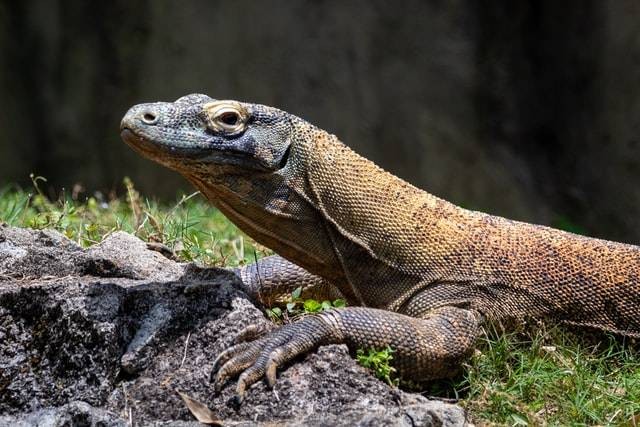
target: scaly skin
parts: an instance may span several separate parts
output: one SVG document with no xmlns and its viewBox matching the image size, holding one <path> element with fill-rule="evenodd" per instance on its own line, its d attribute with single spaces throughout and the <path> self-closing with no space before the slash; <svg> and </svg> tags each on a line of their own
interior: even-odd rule
<svg viewBox="0 0 640 427">
<path fill-rule="evenodd" d="M 451 376 L 473 348 L 481 326 L 486 320 L 511 321 L 527 317 L 544 318 L 640 338 L 640 247 L 605 241 L 462 209 L 421 190 L 388 173 L 343 145 L 337 138 L 284 111 L 260 105 L 214 100 L 204 95 L 189 95 L 171 103 L 140 104 L 130 109 L 121 123 L 122 138 L 138 152 L 184 175 L 231 220 L 253 238 L 280 254 L 238 271 L 249 293 L 263 302 L 273 302 L 302 285 L 308 295 L 345 296 L 350 307 L 328 311 L 270 331 L 248 329 L 236 345 L 222 353 L 214 363 L 215 388 L 219 389 L 227 379 L 241 373 L 236 390 L 240 401 L 247 387 L 264 376 L 273 385 L 277 366 L 324 343 L 345 343 L 352 349 L 393 347 L 397 370 L 417 381 Z"/>
</svg>

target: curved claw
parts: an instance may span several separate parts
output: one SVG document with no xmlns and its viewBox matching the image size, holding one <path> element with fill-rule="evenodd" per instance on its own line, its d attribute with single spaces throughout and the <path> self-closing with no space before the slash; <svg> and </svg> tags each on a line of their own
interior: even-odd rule
<svg viewBox="0 0 640 427">
<path fill-rule="evenodd" d="M 236 398 L 240 403 L 244 398 L 244 396 L 248 387 L 256 382 L 264 374 L 259 372 L 259 370 L 254 370 L 254 365 L 240 375 L 236 387 Z"/>
<path fill-rule="evenodd" d="M 271 353 L 267 362 L 265 372 L 265 378 L 269 387 L 272 388 L 275 386 L 277 369 L 280 363 L 279 359 L 282 354 L 282 350 L 276 350 Z"/>
<path fill-rule="evenodd" d="M 219 354 L 214 361 L 212 369 L 210 375 L 210 382 L 212 382 L 215 375 L 218 371 L 224 364 L 235 356 L 239 353 L 245 350 L 250 347 L 250 343 L 242 343 L 231 346 Z"/>
<path fill-rule="evenodd" d="M 236 344 L 223 352 L 215 359 L 214 368 L 218 371 L 212 371 L 212 378 L 215 373 L 214 388 L 218 391 L 228 379 L 242 372 L 237 382 L 235 404 L 241 404 L 247 389 L 264 376 L 269 387 L 273 387 L 276 381 L 276 372 L 278 367 L 299 355 L 307 352 L 321 344 L 329 343 L 333 327 L 330 323 L 324 320 L 322 315 L 315 315 L 306 317 L 295 323 L 288 324 L 274 330 L 267 335 L 255 341 Z M 258 329 L 250 327 L 249 334 L 253 333 Z M 249 328 L 245 328 L 242 334 Z"/>
<path fill-rule="evenodd" d="M 252 366 L 259 355 L 259 346 L 249 346 L 246 352 L 239 353 L 235 355 L 222 365 L 215 375 L 214 386 L 214 391 L 219 392 L 227 380 L 235 376 L 244 370 Z"/>
</svg>

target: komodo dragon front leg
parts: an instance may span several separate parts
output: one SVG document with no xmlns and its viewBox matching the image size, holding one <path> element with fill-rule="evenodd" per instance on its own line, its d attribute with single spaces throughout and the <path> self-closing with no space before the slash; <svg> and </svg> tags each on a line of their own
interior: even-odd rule
<svg viewBox="0 0 640 427">
<path fill-rule="evenodd" d="M 296 289 L 301 288 L 301 298 L 313 298 L 321 301 L 326 300 L 333 300 L 344 297 L 337 288 L 324 279 L 307 271 L 301 267 L 277 255 L 273 255 L 261 259 L 254 263 L 233 269 L 242 282 L 244 291 L 253 299 L 267 307 L 271 307 L 284 304 L 290 300 L 292 294 Z"/>
<path fill-rule="evenodd" d="M 271 331 L 266 328 L 251 326 L 240 332 L 236 340 L 237 344 L 218 354 L 210 376 L 218 392 L 226 381 L 241 373 L 237 386 L 238 401 L 241 401 L 247 388 L 264 376 L 271 387 L 275 384 L 277 367 L 300 355 L 326 344 L 346 344 L 352 353 L 361 348 L 372 348 L 381 349 L 389 346 L 394 349 L 394 364 L 400 375 L 425 380 L 451 376 L 457 372 L 461 361 L 472 350 L 479 331 L 480 316 L 472 311 L 450 307 L 439 308 L 417 318 L 373 308 L 349 307 L 304 317 L 301 321 L 288 324 Z M 250 296 L 268 306 L 284 302 L 296 288 L 302 288 L 303 296 L 320 300 L 341 297 L 339 290 L 328 282 L 279 256 L 275 255 L 261 259 L 255 263 L 235 269 Z"/>
<path fill-rule="evenodd" d="M 264 376 L 271 387 L 275 384 L 277 367 L 299 355 L 309 352 L 320 345 L 333 344 L 346 344 L 352 352 L 360 348 L 372 348 L 381 349 L 389 346 L 394 349 L 394 365 L 401 376 L 423 380 L 447 377 L 459 371 L 460 363 L 472 350 L 480 329 L 480 320 L 478 314 L 472 311 L 453 307 L 444 307 L 418 318 L 378 309 L 359 307 L 346 307 L 308 316 L 297 322 L 287 324 L 254 341 L 238 343 L 223 352 L 215 359 L 212 375 L 216 390 L 220 390 L 226 381 L 241 372 L 236 388 L 237 402 L 241 402 L 247 388 Z"/>
</svg>

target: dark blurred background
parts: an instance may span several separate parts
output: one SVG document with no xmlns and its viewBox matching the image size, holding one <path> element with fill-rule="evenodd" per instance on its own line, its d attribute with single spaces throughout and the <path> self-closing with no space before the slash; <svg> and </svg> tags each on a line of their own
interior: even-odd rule
<svg viewBox="0 0 640 427">
<path fill-rule="evenodd" d="M 50 192 L 82 183 L 87 192 L 120 190 L 123 176 L 130 176 L 144 195 L 172 199 L 180 189 L 190 191 L 187 183 L 174 173 L 139 157 L 120 141 L 118 127 L 121 116 L 134 103 L 174 99 L 191 92 L 274 105 L 298 115 L 339 136 L 347 144 L 394 173 L 431 192 L 463 206 L 519 219 L 571 228 L 597 236 L 640 244 L 640 4 L 637 0 L 597 1 L 360 1 L 94 1 L 0 0 L 0 185 L 17 182 L 28 188 L 30 172 L 47 177 Z"/>
</svg>

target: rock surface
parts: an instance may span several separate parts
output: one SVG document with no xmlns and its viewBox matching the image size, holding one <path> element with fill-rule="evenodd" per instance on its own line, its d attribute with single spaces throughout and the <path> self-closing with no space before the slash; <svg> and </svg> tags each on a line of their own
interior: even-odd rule
<svg viewBox="0 0 640 427">
<path fill-rule="evenodd" d="M 356 364 L 344 346 L 326 346 L 281 371 L 276 387 L 271 391 L 261 381 L 249 391 L 242 406 L 236 409 L 230 402 L 235 387 L 231 383 L 216 397 L 207 380 L 214 356 L 231 343 L 236 333 L 249 324 L 266 321 L 260 310 L 247 299 L 235 275 L 229 271 L 173 262 L 146 248 L 145 242 L 125 233 L 116 233 L 86 251 L 56 232 L 27 230 L 0 226 L 0 426 L 60 425 L 199 425 L 176 392 L 182 392 L 206 405 L 226 425 L 459 425 L 466 424 L 464 411 L 458 406 L 437 401 L 389 387 Z"/>
</svg>

